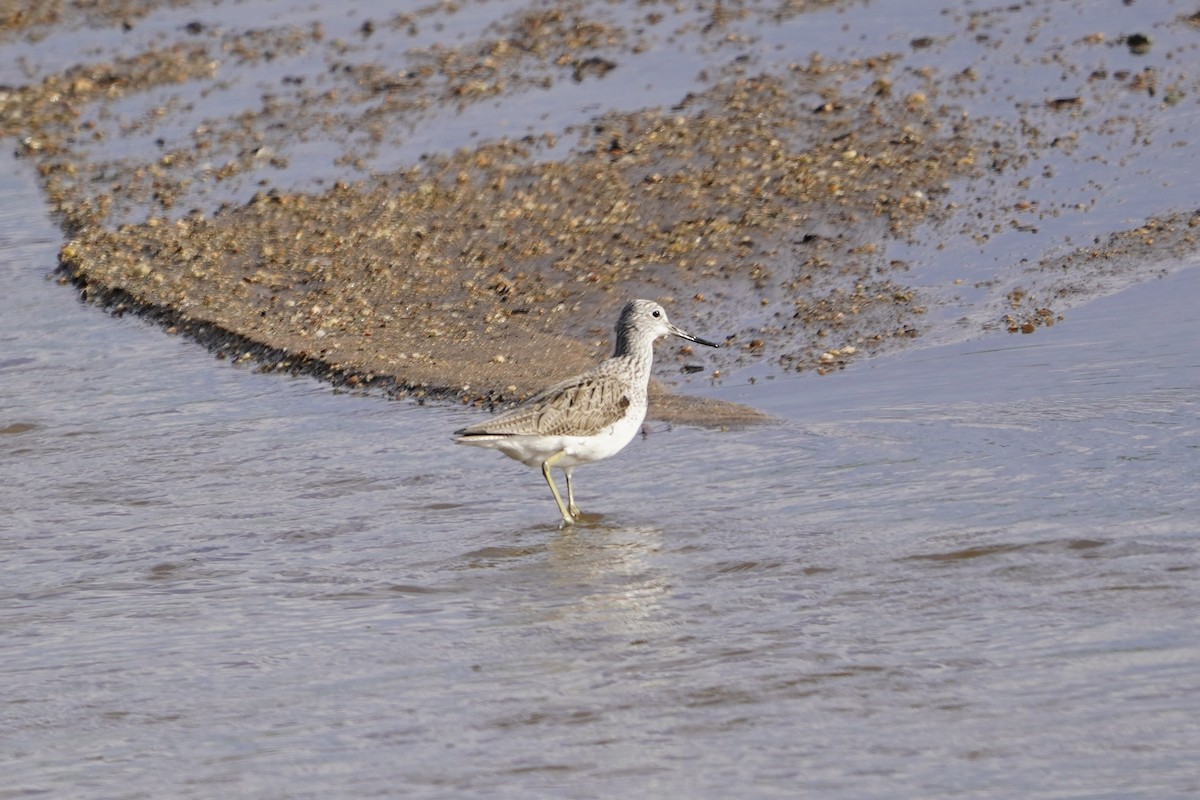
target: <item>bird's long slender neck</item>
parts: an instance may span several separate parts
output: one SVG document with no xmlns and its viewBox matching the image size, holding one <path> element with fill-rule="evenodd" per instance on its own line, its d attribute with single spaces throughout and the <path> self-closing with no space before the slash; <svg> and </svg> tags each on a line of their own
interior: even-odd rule
<svg viewBox="0 0 1200 800">
<path fill-rule="evenodd" d="M 631 327 L 629 328 L 618 328 L 613 359 L 621 359 L 631 365 L 634 373 L 638 379 L 638 383 L 643 383 L 648 379 L 653 361 L 653 346 L 654 340 L 650 337 L 641 334 Z"/>
</svg>

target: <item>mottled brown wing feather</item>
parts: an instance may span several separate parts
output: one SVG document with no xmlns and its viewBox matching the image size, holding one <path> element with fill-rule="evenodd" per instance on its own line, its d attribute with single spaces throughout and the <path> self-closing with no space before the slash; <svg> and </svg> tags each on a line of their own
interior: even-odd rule
<svg viewBox="0 0 1200 800">
<path fill-rule="evenodd" d="M 586 436 L 597 433 L 620 419 L 631 404 L 621 383 L 610 376 L 589 374 L 553 386 L 520 406 L 494 418 L 468 427 L 461 432 L 466 435 L 563 435 Z"/>
</svg>

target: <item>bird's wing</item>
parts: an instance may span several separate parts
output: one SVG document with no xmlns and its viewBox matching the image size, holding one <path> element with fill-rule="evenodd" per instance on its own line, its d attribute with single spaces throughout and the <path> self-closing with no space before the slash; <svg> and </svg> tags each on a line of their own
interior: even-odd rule
<svg viewBox="0 0 1200 800">
<path fill-rule="evenodd" d="M 532 435 L 553 436 L 560 435 L 587 436 L 597 433 L 622 418 L 631 402 L 622 384 L 610 376 L 593 372 L 573 378 L 551 387 L 512 410 L 463 429 L 459 433 L 464 436 L 481 435 Z"/>
</svg>

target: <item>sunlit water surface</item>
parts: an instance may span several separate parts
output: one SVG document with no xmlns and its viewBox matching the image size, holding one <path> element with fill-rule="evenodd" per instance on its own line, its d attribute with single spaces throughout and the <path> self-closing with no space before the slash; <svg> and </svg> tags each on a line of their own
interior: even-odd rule
<svg viewBox="0 0 1200 800">
<path fill-rule="evenodd" d="M 562 532 L 541 477 L 496 454 L 452 446 L 449 433 L 480 412 L 332 393 L 326 385 L 221 364 L 200 348 L 133 319 L 112 319 L 46 278 L 61 238 L 41 214 L 32 178 L 19 170 L 0 179 L 6 197 L 0 241 L 6 296 L 0 316 L 0 797 L 695 797 L 1186 797 L 1200 792 L 1200 517 L 1196 510 L 1199 269 L 1186 270 L 1088 306 L 1051 330 L 912 352 L 823 378 L 803 376 L 739 386 L 690 387 L 764 408 L 782 417 L 778 425 L 728 432 L 658 426 L 612 461 L 578 472 L 579 497 L 591 524 Z"/>
</svg>

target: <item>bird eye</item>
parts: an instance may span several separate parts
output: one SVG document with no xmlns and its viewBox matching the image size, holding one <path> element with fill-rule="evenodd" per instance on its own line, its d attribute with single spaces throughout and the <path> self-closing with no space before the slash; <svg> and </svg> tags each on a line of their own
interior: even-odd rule
<svg viewBox="0 0 1200 800">
<path fill-rule="evenodd" d="M 661 317 L 661 311 L 657 310 L 656 310 L 652 312 L 652 317 L 657 318 Z"/>
</svg>

